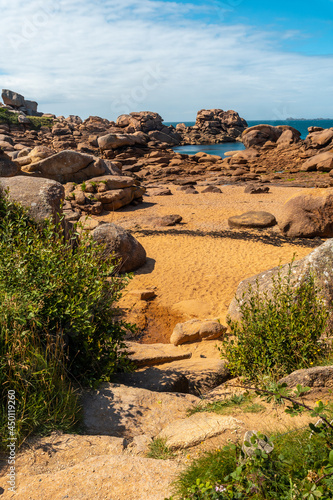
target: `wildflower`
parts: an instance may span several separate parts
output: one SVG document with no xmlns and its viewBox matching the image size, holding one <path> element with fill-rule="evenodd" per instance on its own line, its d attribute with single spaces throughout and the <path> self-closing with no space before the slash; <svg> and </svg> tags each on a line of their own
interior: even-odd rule
<svg viewBox="0 0 333 500">
<path fill-rule="evenodd" d="M 215 487 L 215 491 L 218 492 L 223 492 L 227 491 L 225 487 L 226 486 L 220 485 L 216 485 Z"/>
</svg>

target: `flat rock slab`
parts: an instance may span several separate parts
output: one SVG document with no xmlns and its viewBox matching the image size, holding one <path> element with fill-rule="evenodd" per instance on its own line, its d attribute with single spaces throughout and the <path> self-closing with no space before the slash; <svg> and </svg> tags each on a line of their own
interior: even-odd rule
<svg viewBox="0 0 333 500">
<path fill-rule="evenodd" d="M 240 215 L 231 217 L 227 220 L 230 228 L 237 227 L 262 228 L 271 227 L 277 224 L 275 217 L 271 214 L 267 212 L 261 212 L 251 211 Z"/>
<path fill-rule="evenodd" d="M 29 476 L 21 476 L 17 478 L 17 488 L 12 497 L 19 500 L 25 500 L 29 499 L 38 500 L 52 499 L 59 500 L 66 498 L 73 500 L 107 499 L 114 500 L 162 500 L 172 494 L 170 485 L 181 468 L 180 464 L 170 460 L 163 461 L 145 458 L 122 455 L 117 456 L 104 455 L 92 457 L 71 467 L 61 470 L 52 471 L 52 473 L 36 474 Z"/>
<path fill-rule="evenodd" d="M 199 396 L 211 390 L 226 381 L 230 378 L 230 373 L 227 367 L 227 363 L 223 360 L 215 358 L 204 358 L 200 359 L 187 359 L 164 364 L 160 366 L 152 367 L 141 369 L 129 374 L 121 374 L 117 377 L 117 381 L 125 385 L 133 387 L 141 387 L 151 391 L 164 392 L 172 392 L 189 393 Z"/>
<path fill-rule="evenodd" d="M 191 352 L 185 352 L 181 351 L 176 347 L 172 345 L 159 343 L 157 344 L 141 344 L 133 342 L 127 342 L 126 345 L 130 360 L 134 362 L 137 367 L 142 367 L 153 366 L 174 361 L 191 358 L 192 354 Z"/>
<path fill-rule="evenodd" d="M 200 412 L 201 413 L 196 413 L 185 419 L 181 420 L 177 420 L 171 423 L 158 434 L 157 438 L 166 439 L 166 445 L 171 449 L 181 449 L 191 447 L 199 444 L 205 440 L 221 434 L 228 430 L 233 430 L 238 429 L 242 426 L 242 422 L 230 416 L 223 416 L 212 413 Z"/>
<path fill-rule="evenodd" d="M 185 418 L 187 409 L 200 402 L 199 398 L 190 394 L 160 393 L 144 389 L 117 384 L 107 383 L 98 390 L 86 391 L 83 395 L 83 403 L 84 425 L 88 434 L 112 436 L 130 438 L 140 435 L 156 436 L 166 425 L 178 418 Z"/>
</svg>

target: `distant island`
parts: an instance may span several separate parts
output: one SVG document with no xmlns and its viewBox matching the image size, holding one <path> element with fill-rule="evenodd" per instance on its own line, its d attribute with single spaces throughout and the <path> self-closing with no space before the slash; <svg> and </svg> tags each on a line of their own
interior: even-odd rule
<svg viewBox="0 0 333 500">
<path fill-rule="evenodd" d="M 333 120 L 332 118 L 314 118 L 310 119 L 302 118 L 297 118 L 289 117 L 284 120 L 286 121 L 320 121 Z"/>
</svg>

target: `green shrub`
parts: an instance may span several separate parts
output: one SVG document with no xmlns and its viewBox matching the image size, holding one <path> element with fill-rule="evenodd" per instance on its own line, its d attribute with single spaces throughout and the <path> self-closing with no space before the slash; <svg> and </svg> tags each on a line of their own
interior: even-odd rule
<svg viewBox="0 0 333 500">
<path fill-rule="evenodd" d="M 5 437 L 7 396 L 8 390 L 14 390 L 17 398 L 17 427 L 21 440 L 33 430 L 60 428 L 69 430 L 79 418 L 79 404 L 71 383 L 94 386 L 103 381 L 108 381 L 115 371 L 128 368 L 128 361 L 122 350 L 124 334 L 129 326 L 117 320 L 115 304 L 129 278 L 114 276 L 115 262 L 111 259 L 105 260 L 101 258 L 103 250 L 84 231 L 78 241 L 76 233 L 69 241 L 65 239 L 60 224 L 55 224 L 49 220 L 41 224 L 32 220 L 26 209 L 8 200 L 7 196 L 0 196 L 0 403 L 1 409 L 0 434 Z"/>
<path fill-rule="evenodd" d="M 315 287 L 314 279 L 311 274 L 298 284 L 294 284 L 292 280 L 292 263 L 285 277 L 279 272 L 277 277 L 272 279 L 272 291 L 270 295 L 260 293 L 258 281 L 255 289 L 249 288 L 248 300 L 239 301 L 242 318 L 239 322 L 228 320 L 233 339 L 226 339 L 222 352 L 229 362 L 229 368 L 232 374 L 244 376 L 249 379 L 258 380 L 261 376 L 268 375 L 274 378 L 278 378 L 295 370 L 308 367 L 320 361 L 327 352 L 327 346 L 322 340 L 328 316 L 327 310 L 323 302 L 319 297 L 319 290 Z"/>
<path fill-rule="evenodd" d="M 31 123 L 31 128 L 37 130 L 43 126 L 45 127 L 52 128 L 54 121 L 52 118 L 44 117 L 28 116 Z M 0 108 L 0 123 L 5 123 L 15 125 L 19 125 L 18 114 L 11 112 L 4 108 Z"/>
<path fill-rule="evenodd" d="M 237 500 L 298 500 L 302 499 L 313 500 L 317 498 L 328 500 L 333 499 L 333 446 L 332 403 L 317 402 L 313 408 L 304 403 L 302 398 L 309 388 L 298 385 L 294 393 L 283 384 L 272 384 L 273 390 L 257 390 L 266 401 L 274 400 L 276 404 L 287 404 L 286 413 L 297 415 L 305 411 L 317 419 L 317 424 L 310 423 L 308 430 L 300 429 L 276 434 L 269 438 L 258 433 L 257 437 L 272 446 L 270 451 L 258 446 L 256 436 L 251 436 L 250 443 L 244 442 L 245 446 L 252 446 L 252 452 L 248 457 L 239 442 L 215 451 L 211 451 L 196 459 L 179 475 L 174 487 L 177 499 L 188 500 Z"/>
</svg>

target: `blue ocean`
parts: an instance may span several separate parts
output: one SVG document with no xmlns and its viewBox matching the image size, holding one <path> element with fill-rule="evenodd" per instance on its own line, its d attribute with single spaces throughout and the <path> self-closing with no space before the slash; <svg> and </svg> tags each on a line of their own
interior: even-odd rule
<svg viewBox="0 0 333 500">
<path fill-rule="evenodd" d="M 275 126 L 280 125 L 288 125 L 293 127 L 301 132 L 301 138 L 305 139 L 308 133 L 308 127 L 312 126 L 316 126 L 324 128 L 328 128 L 333 127 L 333 119 L 317 119 L 307 120 L 302 120 L 247 120 L 249 127 L 264 123 Z M 233 142 L 229 143 L 225 143 L 209 145 L 195 145 L 181 146 L 174 149 L 177 152 L 188 154 L 194 154 L 198 152 L 205 152 L 209 154 L 215 154 L 223 157 L 225 152 L 245 149 L 243 144 L 239 142 Z M 165 125 L 171 125 L 176 126 L 178 122 L 164 122 Z M 196 122 L 184 122 L 188 126 L 193 126 Z"/>
</svg>

